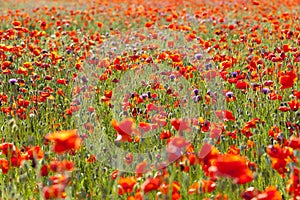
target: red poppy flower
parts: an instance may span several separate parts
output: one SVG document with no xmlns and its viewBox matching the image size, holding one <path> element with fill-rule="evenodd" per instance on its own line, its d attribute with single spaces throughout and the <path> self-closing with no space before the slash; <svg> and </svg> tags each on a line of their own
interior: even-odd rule
<svg viewBox="0 0 300 200">
<path fill-rule="evenodd" d="M 236 87 L 239 89 L 244 89 L 244 90 L 249 88 L 250 87 L 248 83 L 243 81 L 239 81 L 236 83 Z"/>
<path fill-rule="evenodd" d="M 295 198 L 293 199 L 298 199 L 296 198 L 300 197 L 300 184 L 299 169 L 298 167 L 294 167 L 294 172 L 290 175 L 290 179 L 288 181 L 286 188 L 287 192 Z"/>
<path fill-rule="evenodd" d="M 141 188 L 143 192 L 144 191 L 145 194 L 151 191 L 159 189 L 161 182 L 159 178 L 149 178 L 142 184 Z"/>
<path fill-rule="evenodd" d="M 299 137 L 291 136 L 289 140 L 289 142 L 288 146 L 296 150 L 300 150 L 300 138 Z"/>
<path fill-rule="evenodd" d="M 3 174 L 6 174 L 8 172 L 9 168 L 9 163 L 6 159 L 2 159 L 1 157 L 0 162 L 1 169 Z"/>
<path fill-rule="evenodd" d="M 279 82 L 281 86 L 280 89 L 285 89 L 293 87 L 294 83 L 296 79 L 296 73 L 293 71 L 287 71 L 285 75 L 283 74 L 279 76 Z"/>
<path fill-rule="evenodd" d="M 289 101 L 288 103 L 290 107 L 293 111 L 297 111 L 298 110 L 300 106 L 300 102 L 296 99 Z"/>
<path fill-rule="evenodd" d="M 176 130 L 180 132 L 181 133 L 183 131 L 190 131 L 191 129 L 189 125 L 188 121 L 181 119 L 177 119 L 173 118 L 172 120 L 171 118 L 171 124 L 174 128 Z"/>
<path fill-rule="evenodd" d="M 1 144 L 0 145 L 0 150 L 2 150 L 2 154 L 5 155 L 9 164 L 9 166 L 18 167 L 20 167 L 22 163 L 25 159 L 25 157 L 17 147 L 12 143 L 3 143 Z M 1 161 L 5 164 L 7 162 L 3 161 Z"/>
<path fill-rule="evenodd" d="M 186 148 L 189 144 L 183 137 L 174 137 L 169 139 L 166 149 L 166 151 L 168 154 L 168 160 L 169 162 L 173 162 L 179 159 L 182 155 L 182 149 Z"/>
<path fill-rule="evenodd" d="M 279 144 L 274 144 L 276 145 L 269 145 L 267 148 L 267 152 L 268 154 L 271 158 L 272 164 L 272 168 L 276 170 L 282 177 L 285 177 L 285 173 L 287 172 L 286 165 L 293 159 L 294 159 L 293 153 L 293 149 L 289 147 L 285 147 L 281 148 Z"/>
<path fill-rule="evenodd" d="M 115 141 L 118 142 L 123 142 L 125 141 L 132 142 L 132 135 L 135 131 L 136 133 L 134 119 L 132 118 L 128 118 L 126 119 L 125 119 L 119 123 L 114 119 L 112 120 L 112 124 L 113 128 L 117 131 L 117 137 Z"/>
<path fill-rule="evenodd" d="M 120 170 L 116 170 L 112 172 L 111 175 L 112 180 L 114 180 L 118 177 L 119 171 Z"/>
<path fill-rule="evenodd" d="M 45 136 L 45 139 L 54 143 L 53 151 L 59 154 L 66 152 L 70 150 L 77 150 L 80 148 L 82 141 L 82 140 L 79 136 L 76 129 L 72 130 L 68 130 L 55 132 Z"/>
<path fill-rule="evenodd" d="M 40 175 L 43 176 L 48 176 L 49 172 L 49 166 L 46 164 L 42 166 L 40 170 Z"/>
<path fill-rule="evenodd" d="M 234 121 L 236 120 L 231 111 L 227 110 L 224 111 L 218 110 L 216 112 L 217 117 L 221 120 L 228 121 Z"/>
<path fill-rule="evenodd" d="M 148 165 L 146 161 L 144 161 L 138 164 L 137 165 L 135 171 L 135 172 L 137 175 L 137 177 L 141 177 L 142 175 L 143 174 L 147 172 L 148 170 Z"/>
<path fill-rule="evenodd" d="M 229 154 L 225 154 L 223 155 L 219 155 L 214 164 L 209 170 L 214 173 L 218 176 L 228 177 L 232 178 L 234 182 L 240 184 L 244 184 L 250 182 L 254 179 L 252 172 L 249 168 L 248 170 L 247 162 L 245 158 L 238 155 Z M 232 166 L 236 166 L 233 169 Z"/>
<path fill-rule="evenodd" d="M 179 190 L 180 192 L 180 186 L 178 182 L 176 181 L 173 182 L 169 184 L 165 183 L 162 183 L 159 189 L 162 194 L 167 195 L 168 195 L 170 189 L 172 189 L 172 198 L 170 199 L 174 200 L 178 200 L 180 199 L 180 195 Z"/>
<path fill-rule="evenodd" d="M 215 162 L 219 155 L 219 151 L 213 146 L 207 143 L 204 143 L 201 148 L 201 149 L 198 154 L 199 162 L 202 167 L 202 168 L 205 172 L 207 176 L 212 175 L 208 170 Z"/>
<path fill-rule="evenodd" d="M 65 184 L 55 184 L 53 185 L 44 187 L 43 190 L 43 194 L 45 199 L 62 198 L 66 198 L 66 194 L 65 190 L 66 186 Z"/>
<path fill-rule="evenodd" d="M 176 136 L 172 138 L 168 143 L 168 145 L 172 145 L 178 148 L 183 149 L 181 148 L 185 148 L 190 144 L 189 142 L 185 140 L 185 138 L 178 136 Z"/>
<path fill-rule="evenodd" d="M 160 135 L 160 139 L 162 140 L 163 139 L 167 139 L 171 137 L 172 135 L 172 133 L 168 130 L 163 130 Z"/>
<path fill-rule="evenodd" d="M 22 24 L 20 21 L 14 21 L 12 22 L 13 26 L 19 27 L 23 25 Z"/>
<path fill-rule="evenodd" d="M 56 81 L 58 84 L 67 85 L 67 80 L 65 79 L 57 79 L 57 81 Z"/>
</svg>

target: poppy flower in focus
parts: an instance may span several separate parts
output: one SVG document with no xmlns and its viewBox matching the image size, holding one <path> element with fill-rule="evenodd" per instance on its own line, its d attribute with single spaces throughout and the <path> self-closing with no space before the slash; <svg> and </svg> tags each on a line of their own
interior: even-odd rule
<svg viewBox="0 0 300 200">
<path fill-rule="evenodd" d="M 53 151 L 59 154 L 72 150 L 77 150 L 80 148 L 82 141 L 82 140 L 79 136 L 76 129 L 72 130 L 67 130 L 55 132 L 45 136 L 45 139 L 49 141 L 54 143 Z"/>
</svg>

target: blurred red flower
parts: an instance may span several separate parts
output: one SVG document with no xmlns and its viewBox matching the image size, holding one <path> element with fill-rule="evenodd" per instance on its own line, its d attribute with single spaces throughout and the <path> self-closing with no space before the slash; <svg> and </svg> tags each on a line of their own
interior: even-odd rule
<svg viewBox="0 0 300 200">
<path fill-rule="evenodd" d="M 45 136 L 45 139 L 49 141 L 54 143 L 53 151 L 59 154 L 72 150 L 77 150 L 80 148 L 82 141 L 82 140 L 79 136 L 76 129 L 72 130 L 70 130 L 58 131 Z"/>
</svg>

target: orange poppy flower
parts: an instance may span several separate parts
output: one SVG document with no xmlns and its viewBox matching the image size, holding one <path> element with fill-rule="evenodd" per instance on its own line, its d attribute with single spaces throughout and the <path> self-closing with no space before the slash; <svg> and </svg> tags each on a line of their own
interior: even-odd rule
<svg viewBox="0 0 300 200">
<path fill-rule="evenodd" d="M 72 130 L 67 130 L 55 132 L 45 136 L 45 139 L 54 143 L 53 151 L 59 154 L 66 152 L 70 150 L 77 150 L 80 148 L 82 141 L 82 140 L 79 136 L 76 129 Z"/>
<path fill-rule="evenodd" d="M 141 133 L 145 133 L 157 128 L 158 128 L 158 124 L 152 124 L 144 122 L 140 122 L 139 125 L 139 129 Z"/>
<path fill-rule="evenodd" d="M 144 200 L 143 194 L 139 191 L 135 192 L 134 196 L 128 196 L 127 200 Z"/>
<path fill-rule="evenodd" d="M 137 181 L 134 177 L 120 177 L 119 181 L 118 182 L 118 193 L 119 195 L 123 195 L 123 194 L 132 192 L 134 186 L 136 185 Z"/>
</svg>

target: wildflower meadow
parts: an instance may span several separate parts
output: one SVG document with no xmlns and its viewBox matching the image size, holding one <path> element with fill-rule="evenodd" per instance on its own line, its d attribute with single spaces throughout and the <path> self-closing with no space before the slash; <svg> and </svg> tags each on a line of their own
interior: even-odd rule
<svg viewBox="0 0 300 200">
<path fill-rule="evenodd" d="M 299 173 L 300 143 L 300 0 L 272 0 L 268 1 L 250 0 L 97 0 L 56 0 L 50 1 L 34 0 L 2 0 L 0 8 L 0 200 L 78 199 L 173 200 L 186 199 L 221 200 L 300 200 L 300 177 Z"/>
</svg>

